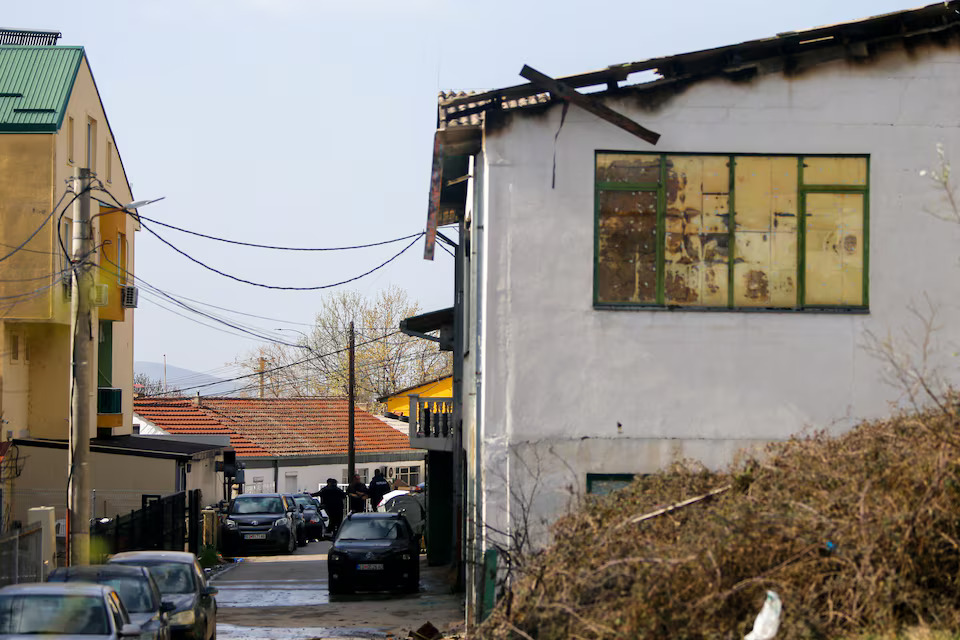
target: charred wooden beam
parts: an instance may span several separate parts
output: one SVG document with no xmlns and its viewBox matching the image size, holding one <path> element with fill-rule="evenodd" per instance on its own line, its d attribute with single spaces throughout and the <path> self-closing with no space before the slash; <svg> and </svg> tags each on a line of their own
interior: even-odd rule
<svg viewBox="0 0 960 640">
<path fill-rule="evenodd" d="M 571 87 L 552 78 L 524 64 L 520 75 L 535 85 L 560 98 L 576 105 L 654 145 L 659 141 L 660 134 L 647 129 L 629 118 L 611 109 L 596 99 L 581 94 Z"/>
</svg>

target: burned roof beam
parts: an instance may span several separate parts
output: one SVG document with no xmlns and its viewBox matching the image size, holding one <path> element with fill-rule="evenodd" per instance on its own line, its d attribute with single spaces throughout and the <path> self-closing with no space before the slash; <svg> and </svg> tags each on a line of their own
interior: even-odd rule
<svg viewBox="0 0 960 640">
<path fill-rule="evenodd" d="M 576 105 L 654 145 L 658 142 L 661 135 L 644 127 L 623 115 L 611 109 L 594 98 L 581 94 L 571 87 L 547 76 L 525 64 L 520 73 L 521 76 L 529 80 L 537 86 L 549 91 L 553 95 Z"/>
</svg>

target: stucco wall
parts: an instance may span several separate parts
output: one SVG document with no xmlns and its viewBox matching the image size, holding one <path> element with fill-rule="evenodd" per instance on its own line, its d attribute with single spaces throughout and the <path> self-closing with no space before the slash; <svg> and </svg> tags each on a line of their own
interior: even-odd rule
<svg viewBox="0 0 960 640">
<path fill-rule="evenodd" d="M 797 77 L 765 76 L 747 84 L 715 80 L 695 85 L 657 108 L 643 109 L 635 98 L 607 101 L 608 105 L 663 135 L 656 148 L 574 106 L 569 111 L 556 145 L 556 189 L 550 189 L 555 135 L 560 125 L 559 105 L 542 115 L 509 117 L 503 127 L 486 135 L 483 158 L 484 226 L 474 229 L 473 242 L 485 250 L 479 270 L 480 335 L 467 338 L 482 343 L 480 402 L 484 476 L 484 517 L 492 521 L 509 512 L 503 480 L 528 474 L 523 465 L 506 464 L 508 450 L 541 467 L 538 511 L 549 515 L 564 505 L 566 485 L 583 492 L 587 472 L 652 472 L 681 457 L 695 457 L 714 467 L 728 463 L 738 449 L 808 429 L 845 430 L 861 419 L 883 416 L 903 395 L 884 381 L 884 365 L 865 350 L 866 332 L 917 335 L 921 328 L 909 306 L 925 307 L 926 295 L 939 310 L 934 345 L 944 355 L 960 336 L 958 316 L 960 226 L 936 219 L 929 211 L 946 212 L 944 193 L 918 171 L 935 167 L 937 142 L 950 153 L 960 148 L 955 107 L 960 89 L 960 60 L 955 49 L 931 49 L 890 56 L 868 64 L 832 63 Z M 593 309 L 594 152 L 599 149 L 668 152 L 870 154 L 870 314 L 766 313 L 599 310 Z M 933 358 L 954 380 L 948 357 Z"/>
</svg>

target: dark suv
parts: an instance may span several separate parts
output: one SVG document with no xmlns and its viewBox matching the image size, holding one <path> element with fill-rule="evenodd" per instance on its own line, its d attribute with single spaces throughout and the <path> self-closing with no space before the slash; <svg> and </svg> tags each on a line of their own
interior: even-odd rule
<svg viewBox="0 0 960 640">
<path fill-rule="evenodd" d="M 329 594 L 343 594 L 358 590 L 384 590 L 397 588 L 414 593 L 419 590 L 419 562 L 420 538 L 414 533 L 404 516 L 397 513 L 353 513 L 344 520 L 328 554 Z"/>
<path fill-rule="evenodd" d="M 268 549 L 291 554 L 297 547 L 296 532 L 298 509 L 294 503 L 286 501 L 280 493 L 272 494 L 243 494 L 236 497 L 230 505 L 223 526 L 223 536 L 225 549 L 234 555 L 242 555 L 254 550 Z"/>
</svg>

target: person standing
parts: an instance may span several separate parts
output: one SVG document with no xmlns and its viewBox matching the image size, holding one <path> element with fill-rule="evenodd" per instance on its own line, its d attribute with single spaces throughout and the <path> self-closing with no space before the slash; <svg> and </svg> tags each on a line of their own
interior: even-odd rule
<svg viewBox="0 0 960 640">
<path fill-rule="evenodd" d="M 320 498 L 322 508 L 326 511 L 329 521 L 328 528 L 332 539 L 335 536 L 339 529 L 343 519 L 345 505 L 347 494 L 338 486 L 337 481 L 333 478 L 328 478 L 326 486 L 313 495 Z"/>
<path fill-rule="evenodd" d="M 383 475 L 381 469 L 376 469 L 374 475 L 374 477 L 371 481 L 368 488 L 368 494 L 370 498 L 372 511 L 378 511 L 378 506 L 384 495 L 390 491 L 390 487 L 389 483 Z"/>
<path fill-rule="evenodd" d="M 366 484 L 361 480 L 359 475 L 354 475 L 353 481 L 349 486 L 347 492 L 349 499 L 349 509 L 351 513 L 360 513 L 365 511 L 366 500 L 368 496 L 368 490 Z"/>
</svg>

